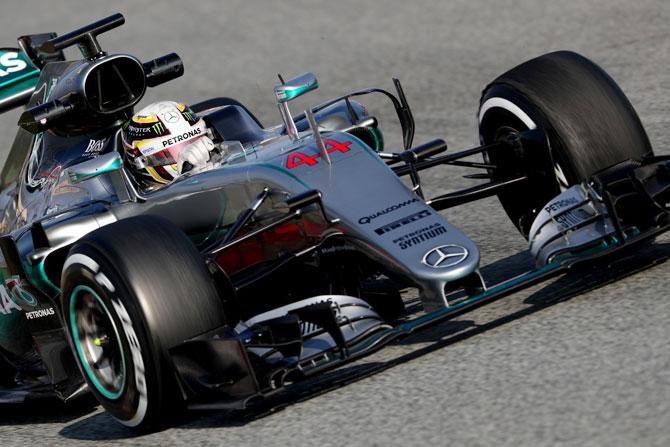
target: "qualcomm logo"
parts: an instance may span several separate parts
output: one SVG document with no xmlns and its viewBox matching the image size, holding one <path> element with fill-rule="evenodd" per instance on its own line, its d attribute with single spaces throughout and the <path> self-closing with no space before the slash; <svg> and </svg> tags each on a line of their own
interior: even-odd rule
<svg viewBox="0 0 670 447">
<path fill-rule="evenodd" d="M 467 258 L 469 253 L 467 249 L 459 245 L 449 244 L 451 245 L 444 245 L 436 247 L 428 251 L 423 257 L 421 262 L 425 265 L 434 268 L 447 268 L 458 264 L 462 262 Z"/>
</svg>

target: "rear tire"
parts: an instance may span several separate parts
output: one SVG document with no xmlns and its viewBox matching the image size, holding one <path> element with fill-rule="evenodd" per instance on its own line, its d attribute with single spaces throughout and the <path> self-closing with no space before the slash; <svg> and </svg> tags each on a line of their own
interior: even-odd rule
<svg viewBox="0 0 670 447">
<path fill-rule="evenodd" d="M 167 220 L 149 215 L 127 219 L 108 225 L 85 236 L 71 248 L 62 271 L 62 302 L 65 324 L 76 360 L 90 388 L 102 406 L 122 424 L 144 430 L 160 427 L 180 414 L 184 404 L 168 352 L 170 348 L 185 340 L 221 326 L 225 323 L 222 303 L 201 255 L 185 234 Z"/>
<path fill-rule="evenodd" d="M 581 182 L 595 173 L 625 160 L 639 160 L 652 151 L 647 135 L 633 107 L 613 79 L 601 68 L 581 55 L 566 51 L 559 51 L 534 58 L 501 75 L 485 88 L 482 94 L 478 115 L 481 144 L 489 144 L 504 138 L 511 133 L 537 128 L 545 133 L 549 142 L 551 159 L 535 166 L 537 171 L 533 181 L 511 187 L 498 195 L 506 213 L 525 237 L 539 209 L 562 190 Z M 485 160 L 499 167 L 494 172 L 494 180 L 521 174 L 521 166 L 527 165 L 525 155 L 506 150 L 485 154 Z"/>
</svg>

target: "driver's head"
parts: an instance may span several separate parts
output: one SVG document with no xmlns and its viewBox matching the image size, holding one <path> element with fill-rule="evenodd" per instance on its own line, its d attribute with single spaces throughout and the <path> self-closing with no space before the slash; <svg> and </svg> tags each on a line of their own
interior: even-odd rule
<svg viewBox="0 0 670 447">
<path fill-rule="evenodd" d="M 122 126 L 122 139 L 125 151 L 132 167 L 138 175 L 148 180 L 163 184 L 169 183 L 179 176 L 180 153 L 190 145 L 195 144 L 202 144 L 201 139 L 207 135 L 207 129 L 204 121 L 183 104 L 171 101 L 160 101 L 143 108 Z"/>
</svg>

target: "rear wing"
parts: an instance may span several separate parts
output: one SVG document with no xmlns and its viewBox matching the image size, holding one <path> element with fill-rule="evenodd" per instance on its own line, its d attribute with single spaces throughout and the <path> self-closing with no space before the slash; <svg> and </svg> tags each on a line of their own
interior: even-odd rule
<svg viewBox="0 0 670 447">
<path fill-rule="evenodd" d="M 38 81 L 42 67 L 48 62 L 65 60 L 63 52 L 45 53 L 38 49 L 42 43 L 56 36 L 55 32 L 35 35 L 23 36 L 18 39 L 19 48 L 0 48 L 0 114 L 28 103 Z"/>
<path fill-rule="evenodd" d="M 30 60 L 20 49 L 10 48 L 0 48 L 0 111 L 1 113 L 27 103 L 34 90 L 40 74 L 40 69 L 34 66 Z"/>
</svg>

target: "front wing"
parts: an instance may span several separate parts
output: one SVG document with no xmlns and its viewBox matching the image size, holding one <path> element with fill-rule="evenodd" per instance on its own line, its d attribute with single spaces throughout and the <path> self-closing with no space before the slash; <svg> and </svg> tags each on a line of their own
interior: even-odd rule
<svg viewBox="0 0 670 447">
<path fill-rule="evenodd" d="M 599 173 L 583 183 L 564 192 L 552 201 L 538 217 L 531 233 L 531 251 L 536 257 L 538 268 L 490 287 L 480 294 L 450 301 L 450 306 L 401 322 L 387 323 L 363 300 L 344 296 L 323 296 L 311 298 L 255 317 L 235 328 L 225 327 L 187 341 L 169 350 L 190 408 L 242 408 L 262 397 L 268 396 L 283 386 L 365 356 L 391 342 L 425 327 L 451 318 L 563 273 L 579 265 L 614 256 L 644 241 L 652 239 L 670 228 L 670 157 L 654 157 L 640 163 L 626 162 Z"/>
</svg>

